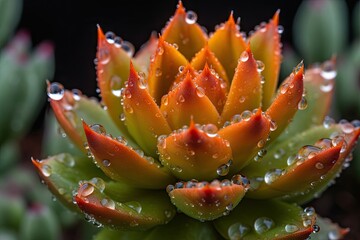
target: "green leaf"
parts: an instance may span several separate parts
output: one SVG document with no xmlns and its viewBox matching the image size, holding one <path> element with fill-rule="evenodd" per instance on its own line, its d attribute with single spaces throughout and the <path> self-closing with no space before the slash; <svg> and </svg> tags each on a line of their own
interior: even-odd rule
<svg viewBox="0 0 360 240">
<path fill-rule="evenodd" d="M 0 48 L 4 43 L 14 31 L 19 20 L 20 20 L 23 2 L 22 0 L 0 0 Z"/>
<path fill-rule="evenodd" d="M 236 239 L 251 240 L 260 239 L 264 240 L 277 239 L 282 239 L 301 240 L 306 239 L 313 230 L 313 225 L 315 222 L 315 214 L 304 215 L 304 211 L 298 206 L 274 200 L 254 200 L 245 199 L 227 216 L 225 216 L 214 221 L 215 227 L 222 236 L 227 239 Z"/>
<path fill-rule="evenodd" d="M 9 168 L 13 165 L 20 159 L 20 152 L 18 144 L 16 141 L 9 141 L 5 143 L 0 145 L 0 174 L 7 172 Z"/>
<path fill-rule="evenodd" d="M 300 55 L 304 57 L 305 62 L 312 63 L 325 60 L 330 58 L 335 54 L 340 54 L 342 51 L 347 41 L 348 31 L 348 25 L 347 6 L 345 0 L 331 0 L 327 1 L 313 0 L 307 0 L 302 2 L 302 3 L 298 9 L 294 19 L 294 29 L 293 33 L 296 46 L 300 51 Z"/>
</svg>

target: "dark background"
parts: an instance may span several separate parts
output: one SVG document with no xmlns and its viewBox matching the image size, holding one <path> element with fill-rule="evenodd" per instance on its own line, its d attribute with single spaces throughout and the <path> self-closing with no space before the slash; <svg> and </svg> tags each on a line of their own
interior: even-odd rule
<svg viewBox="0 0 360 240">
<path fill-rule="evenodd" d="M 149 1 L 142 1 L 134 0 L 130 1 L 90 0 L 86 1 L 66 0 L 24 0 L 22 17 L 17 29 L 25 29 L 30 32 L 34 46 L 44 40 L 52 41 L 55 48 L 55 74 L 52 80 L 63 84 L 67 89 L 78 88 L 85 94 L 89 96 L 96 96 L 96 75 L 93 61 L 95 57 L 97 36 L 96 31 L 96 24 L 100 25 L 104 31 L 112 31 L 124 39 L 134 44 L 136 51 L 148 39 L 152 31 L 160 32 L 169 18 L 173 15 L 177 4 L 177 0 Z M 234 18 L 241 17 L 241 30 L 247 32 L 251 30 L 262 21 L 268 21 L 279 8 L 281 10 L 280 23 L 286 29 L 282 35 L 282 43 L 292 45 L 292 30 L 293 18 L 301 0 L 283 1 L 261 1 L 219 0 L 215 1 L 195 0 L 184 0 L 183 3 L 186 9 L 195 11 L 198 16 L 198 23 L 206 27 L 210 33 L 214 30 L 215 25 L 226 21 L 231 11 L 234 10 Z M 321 215 L 330 217 L 342 226 L 350 226 L 352 230 L 347 239 L 360 239 L 360 214 L 359 205 L 360 197 L 357 189 L 360 184 L 354 183 L 352 170 L 347 169 L 338 180 L 336 184 L 323 194 L 321 198 L 309 203 L 314 206 Z M 40 155 L 44 113 L 48 107 L 47 103 L 28 136 L 35 137 L 35 142 L 30 146 L 24 146 L 26 159 Z M 350 13 L 357 0 L 347 0 Z"/>
</svg>

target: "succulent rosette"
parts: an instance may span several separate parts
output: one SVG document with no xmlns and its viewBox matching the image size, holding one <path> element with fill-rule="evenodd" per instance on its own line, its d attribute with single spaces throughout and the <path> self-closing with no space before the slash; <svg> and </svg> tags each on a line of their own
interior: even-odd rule
<svg viewBox="0 0 360 240">
<path fill-rule="evenodd" d="M 149 40 L 135 55 L 133 46 L 111 32 L 104 34 L 99 25 L 96 65 L 101 102 L 82 95 L 79 90 L 65 91 L 60 83 L 49 84 L 48 93 L 51 107 L 66 136 L 80 151 L 64 147 L 63 153 L 40 160 L 32 160 L 39 174 L 54 195 L 72 210 L 84 213 L 89 221 L 105 227 L 95 239 L 305 239 L 313 232 L 317 232 L 324 219 L 319 218 L 313 208 L 302 206 L 325 190 L 351 159 L 351 152 L 360 134 L 359 121 L 350 122 L 343 120 L 337 123 L 327 116 L 333 92 L 334 79 L 336 75 L 334 59 L 307 68 L 300 62 L 278 88 L 278 81 L 281 59 L 281 36 L 282 28 L 279 24 L 279 11 L 266 23 L 259 24 L 250 35 L 242 33 L 232 14 L 225 23 L 218 25 L 209 36 L 198 23 L 194 12 L 185 10 L 180 1 L 175 13 L 158 36 L 153 34 Z M 327 224 L 332 226 L 331 230 L 323 229 L 324 233 L 341 238 L 347 230 Z"/>
</svg>

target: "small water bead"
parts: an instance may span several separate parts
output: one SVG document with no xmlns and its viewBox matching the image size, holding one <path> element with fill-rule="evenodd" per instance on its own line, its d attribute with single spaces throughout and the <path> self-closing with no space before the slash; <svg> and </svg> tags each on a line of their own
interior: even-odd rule
<svg viewBox="0 0 360 240">
<path fill-rule="evenodd" d="M 241 115 L 241 119 L 245 121 L 249 121 L 252 115 L 252 112 L 248 110 L 246 110 L 242 112 Z"/>
<path fill-rule="evenodd" d="M 335 120 L 328 116 L 326 116 L 323 122 L 323 126 L 326 128 L 330 128 L 331 126 L 335 124 Z"/>
<path fill-rule="evenodd" d="M 126 117 L 124 113 L 121 113 L 119 117 L 120 121 L 125 121 L 126 119 Z"/>
<path fill-rule="evenodd" d="M 360 120 L 353 120 L 351 123 L 354 127 L 354 128 L 358 129 L 356 128 L 360 128 Z"/>
<path fill-rule="evenodd" d="M 241 240 L 245 235 L 251 231 L 250 227 L 246 225 L 239 223 L 233 223 L 228 229 L 228 235 L 230 239 L 231 240 Z"/>
<path fill-rule="evenodd" d="M 205 96 L 205 90 L 201 87 L 196 87 L 196 93 L 199 98 L 200 96 L 200 98 Z"/>
<path fill-rule="evenodd" d="M 284 31 L 284 27 L 282 25 L 278 25 L 277 29 L 279 34 L 282 34 Z"/>
<path fill-rule="evenodd" d="M 103 47 L 104 48 L 99 49 L 98 54 L 98 63 L 100 63 L 104 65 L 107 64 L 110 60 L 110 53 L 108 49 Z"/>
<path fill-rule="evenodd" d="M 164 52 L 164 51 L 163 47 L 158 47 L 156 50 L 156 51 L 158 55 L 162 55 Z"/>
<path fill-rule="evenodd" d="M 307 99 L 303 96 L 298 104 L 298 109 L 301 110 L 305 110 L 307 107 L 308 106 Z"/>
<path fill-rule="evenodd" d="M 177 51 L 179 47 L 178 46 L 176 43 L 173 43 L 172 45 Z"/>
<path fill-rule="evenodd" d="M 116 36 L 114 40 L 114 46 L 118 48 L 121 48 L 123 42 L 122 38 L 121 38 L 117 36 Z"/>
<path fill-rule="evenodd" d="M 337 240 L 341 239 L 341 235 L 339 231 L 335 230 L 331 230 L 333 231 L 329 231 L 328 234 L 328 239 L 331 240 Z"/>
<path fill-rule="evenodd" d="M 97 133 L 105 135 L 106 134 L 106 130 L 102 125 L 98 124 L 94 124 L 90 125 L 91 130 L 95 131 Z"/>
<path fill-rule="evenodd" d="M 336 67 L 333 61 L 329 60 L 331 61 L 327 61 L 321 65 L 321 71 L 320 75 L 326 80 L 330 80 L 335 78 L 337 74 L 336 69 Z"/>
<path fill-rule="evenodd" d="M 216 125 L 212 124 L 206 124 L 205 126 L 204 124 L 203 131 L 210 137 L 216 137 L 217 135 L 218 129 Z"/>
<path fill-rule="evenodd" d="M 289 84 L 287 83 L 283 83 L 280 87 L 280 92 L 281 94 L 285 94 L 288 90 L 289 88 Z"/>
<path fill-rule="evenodd" d="M 327 82 L 325 83 L 320 86 L 320 90 L 323 92 L 330 92 L 334 87 L 334 86 L 333 82 Z"/>
<path fill-rule="evenodd" d="M 265 66 L 265 65 L 262 61 L 258 60 L 256 62 L 257 66 L 257 70 L 260 74 L 263 70 L 264 72 Z"/>
<path fill-rule="evenodd" d="M 229 172 L 230 167 L 229 166 L 228 164 L 223 164 L 219 166 L 217 170 L 217 174 L 220 176 L 226 176 Z"/>
<path fill-rule="evenodd" d="M 314 208 L 312 207 L 306 207 L 303 211 L 305 216 L 307 217 L 311 217 L 315 215 L 316 213 Z"/>
<path fill-rule="evenodd" d="M 126 104 L 124 108 L 126 112 L 129 112 L 127 113 L 132 114 L 133 112 L 133 108 L 130 106 L 132 105 Z"/>
<path fill-rule="evenodd" d="M 185 67 L 181 65 L 181 67 L 180 65 L 178 69 L 179 73 L 182 73 L 184 71 Z"/>
<path fill-rule="evenodd" d="M 162 76 L 162 70 L 160 68 L 156 68 L 155 72 L 155 76 L 158 77 Z"/>
<path fill-rule="evenodd" d="M 111 44 L 115 43 L 115 39 L 116 35 L 112 32 L 110 31 L 105 33 L 105 37 L 108 43 Z"/>
<path fill-rule="evenodd" d="M 324 168 L 324 164 L 320 162 L 318 162 L 315 164 L 315 168 L 320 170 Z"/>
<path fill-rule="evenodd" d="M 303 60 L 293 69 L 293 73 L 296 74 L 300 71 L 300 69 L 304 67 L 304 65 Z"/>
<path fill-rule="evenodd" d="M 181 103 L 185 102 L 185 99 L 183 95 L 181 95 L 178 97 L 178 101 Z"/>
<path fill-rule="evenodd" d="M 299 227 L 295 225 L 291 224 L 287 224 L 285 227 L 285 231 L 288 233 L 293 233 L 299 230 Z"/>
<path fill-rule="evenodd" d="M 186 16 L 185 20 L 187 22 L 185 23 L 192 24 L 196 23 L 197 19 L 197 14 L 193 11 L 188 11 L 186 12 Z"/>
<path fill-rule="evenodd" d="M 103 192 L 105 188 L 105 183 L 103 179 L 97 177 L 93 177 L 95 178 L 92 178 L 89 182 L 94 186 L 101 192 Z"/>
<path fill-rule="evenodd" d="M 50 177 L 52 173 L 52 168 L 48 165 L 45 164 L 41 166 L 41 170 L 42 174 L 46 177 Z"/>
<path fill-rule="evenodd" d="M 328 138 L 323 138 L 321 139 L 320 139 L 313 145 L 322 149 L 326 149 L 332 147 L 332 140 Z"/>
<path fill-rule="evenodd" d="M 286 152 L 285 151 L 284 149 L 280 148 L 281 149 L 277 149 L 274 154 L 274 157 L 275 159 L 279 159 L 284 156 Z"/>
<path fill-rule="evenodd" d="M 339 122 L 341 130 L 346 134 L 351 134 L 355 129 L 355 128 L 352 124 L 345 120 L 342 120 Z"/>
<path fill-rule="evenodd" d="M 117 97 L 120 97 L 122 92 L 122 79 L 117 75 L 113 75 L 110 80 L 110 86 L 112 94 Z"/>
<path fill-rule="evenodd" d="M 263 157 L 267 154 L 267 150 L 265 149 L 260 149 L 257 154 L 258 156 L 262 158 Z"/>
<path fill-rule="evenodd" d="M 174 185 L 168 185 L 166 188 L 167 193 L 169 193 L 173 190 L 175 189 Z"/>
<path fill-rule="evenodd" d="M 111 163 L 109 160 L 105 159 L 102 161 L 103 166 L 108 167 L 112 164 Z"/>
<path fill-rule="evenodd" d="M 59 158 L 56 159 L 63 164 L 68 167 L 73 167 L 75 166 L 75 162 L 74 158 L 71 157 L 71 156 L 64 154 L 59 155 Z"/>
<path fill-rule="evenodd" d="M 284 171 L 280 169 L 269 170 L 265 175 L 264 178 L 265 183 L 270 185 L 271 184 L 278 178 L 282 175 L 283 175 Z"/>
<path fill-rule="evenodd" d="M 63 85 L 59 83 L 55 82 L 49 85 L 47 89 L 47 94 L 50 99 L 55 100 L 57 101 L 62 99 L 64 96 L 65 91 Z"/>
<path fill-rule="evenodd" d="M 132 43 L 131 43 L 127 41 L 122 41 L 121 48 L 126 52 L 129 57 L 132 57 L 135 51 L 135 48 Z"/>
<path fill-rule="evenodd" d="M 302 159 L 310 158 L 314 156 L 314 154 L 315 154 L 321 151 L 322 149 L 316 146 L 308 145 L 303 146 L 300 150 L 299 149 L 298 156 L 301 160 Z"/>
<path fill-rule="evenodd" d="M 274 120 L 270 120 L 270 131 L 275 131 L 277 128 L 277 124 Z"/>
<path fill-rule="evenodd" d="M 320 231 L 320 227 L 317 225 L 313 225 L 313 233 L 318 233 Z"/>
<path fill-rule="evenodd" d="M 79 188 L 78 193 L 79 194 L 83 197 L 86 197 L 90 195 L 94 192 L 95 189 L 93 185 L 89 183 L 85 183 Z"/>
<path fill-rule="evenodd" d="M 142 206 L 139 202 L 135 201 L 130 201 L 132 202 L 128 202 L 124 204 L 126 205 L 135 211 L 140 214 L 142 210 Z"/>
<path fill-rule="evenodd" d="M 249 55 L 247 51 L 243 51 L 240 56 L 239 61 L 244 62 L 248 61 L 249 57 Z"/>
<path fill-rule="evenodd" d="M 290 166 L 294 164 L 299 161 L 299 158 L 297 154 L 293 154 L 295 155 L 290 155 L 287 160 L 287 165 Z"/>
<path fill-rule="evenodd" d="M 257 143 L 257 147 L 260 148 L 264 147 L 266 142 L 266 140 L 262 139 Z"/>
<path fill-rule="evenodd" d="M 261 218 L 257 218 L 254 223 L 254 228 L 257 233 L 260 234 L 264 233 L 268 231 L 275 226 L 275 222 L 270 218 L 266 217 L 259 217 Z"/>
<path fill-rule="evenodd" d="M 164 95 L 161 99 L 161 104 L 165 106 L 169 105 L 168 104 L 168 95 Z"/>
<path fill-rule="evenodd" d="M 115 208 L 115 202 L 111 199 L 107 198 L 103 198 L 100 202 L 102 206 L 103 206 L 110 209 L 114 210 Z"/>
<path fill-rule="evenodd" d="M 81 99 L 82 93 L 79 89 L 74 89 L 72 90 L 73 98 L 75 101 L 79 101 Z"/>
<path fill-rule="evenodd" d="M 243 96 L 242 95 L 239 99 L 239 102 L 242 103 L 244 102 L 246 98 Z"/>
</svg>

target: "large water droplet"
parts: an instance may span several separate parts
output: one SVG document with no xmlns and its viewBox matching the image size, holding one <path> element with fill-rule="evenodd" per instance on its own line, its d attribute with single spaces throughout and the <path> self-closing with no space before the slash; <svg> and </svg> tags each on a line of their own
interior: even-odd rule
<svg viewBox="0 0 360 240">
<path fill-rule="evenodd" d="M 96 177 L 95 177 L 91 179 L 90 182 L 93 186 L 94 186 L 101 192 L 103 192 L 105 188 L 105 181 L 103 179 Z"/>
<path fill-rule="evenodd" d="M 113 44 L 115 42 L 115 38 L 116 36 L 113 32 L 109 31 L 110 32 L 106 32 L 105 36 L 108 43 Z"/>
<path fill-rule="evenodd" d="M 103 166 L 108 167 L 112 164 L 111 163 L 109 160 L 105 159 L 102 161 Z"/>
<path fill-rule="evenodd" d="M 218 129 L 216 125 L 212 124 L 206 124 L 203 129 L 204 132 L 210 137 L 216 137 L 217 135 L 217 133 Z"/>
<path fill-rule="evenodd" d="M 100 134 L 101 134 L 105 135 L 106 134 L 106 130 L 102 125 L 98 124 L 92 124 L 94 125 L 90 125 L 90 128 L 94 131 Z"/>
<path fill-rule="evenodd" d="M 86 197 L 92 194 L 94 191 L 95 190 L 93 185 L 89 183 L 85 183 L 79 188 L 78 192 L 81 196 Z"/>
<path fill-rule="evenodd" d="M 53 100 L 61 100 L 63 98 L 65 91 L 63 85 L 59 83 L 55 82 L 49 85 L 47 91 L 47 95 Z"/>
<path fill-rule="evenodd" d="M 192 24 L 196 23 L 197 19 L 197 14 L 193 11 L 188 11 L 186 12 L 186 16 L 185 20 L 187 22 L 185 23 Z"/>
<path fill-rule="evenodd" d="M 125 203 L 127 206 L 134 210 L 138 213 L 141 213 L 142 209 L 142 207 L 140 203 L 136 201 L 133 201 Z"/>
<path fill-rule="evenodd" d="M 283 170 L 279 169 L 273 169 L 275 170 L 271 170 L 266 173 L 264 177 L 264 180 L 266 184 L 271 184 L 279 177 L 283 174 Z"/>
<path fill-rule="evenodd" d="M 228 229 L 228 235 L 230 239 L 231 240 L 239 240 L 243 238 L 249 231 L 250 233 L 250 227 L 246 225 L 239 223 L 233 223 Z"/>
<path fill-rule="evenodd" d="M 228 174 L 229 172 L 230 166 L 227 164 L 222 164 L 222 165 L 218 167 L 217 172 L 218 175 L 220 176 L 224 176 Z"/>
<path fill-rule="evenodd" d="M 329 60 L 331 61 L 327 61 L 322 64 L 321 71 L 320 75 L 326 80 L 330 80 L 335 78 L 337 74 L 335 65 L 334 65 L 333 61 Z"/>
<path fill-rule="evenodd" d="M 299 230 L 299 229 L 300 228 L 295 225 L 291 224 L 287 224 L 285 227 L 285 231 L 289 233 L 293 233 Z"/>
<path fill-rule="evenodd" d="M 121 96 L 122 80 L 118 75 L 115 75 L 111 77 L 110 81 L 110 85 L 111 91 L 114 96 L 119 97 Z"/>
<path fill-rule="evenodd" d="M 308 104 L 306 99 L 307 98 L 303 97 L 302 98 L 298 104 L 298 108 L 299 110 L 303 110 L 307 108 Z"/>
<path fill-rule="evenodd" d="M 245 62 L 249 59 L 249 55 L 247 51 L 243 51 L 240 56 L 239 60 L 242 62 Z"/>
<path fill-rule="evenodd" d="M 45 164 L 41 166 L 41 170 L 42 174 L 46 177 L 50 177 L 52 173 L 52 170 L 50 166 Z"/>
<path fill-rule="evenodd" d="M 100 203 L 101 203 L 101 205 L 107 208 L 114 210 L 115 208 L 115 202 L 111 199 L 107 198 L 103 198 Z"/>
<path fill-rule="evenodd" d="M 260 234 L 264 233 L 268 231 L 275 226 L 275 222 L 271 219 L 267 217 L 259 217 L 261 218 L 257 218 L 254 223 L 254 228 L 256 232 Z"/>
<path fill-rule="evenodd" d="M 122 49 L 126 52 L 129 57 L 132 57 L 135 51 L 135 48 L 132 43 L 131 43 L 127 41 L 123 41 L 121 45 Z"/>
<path fill-rule="evenodd" d="M 257 70 L 259 73 L 263 71 L 265 69 L 265 65 L 262 61 L 258 60 L 256 62 L 257 66 Z"/>
</svg>

